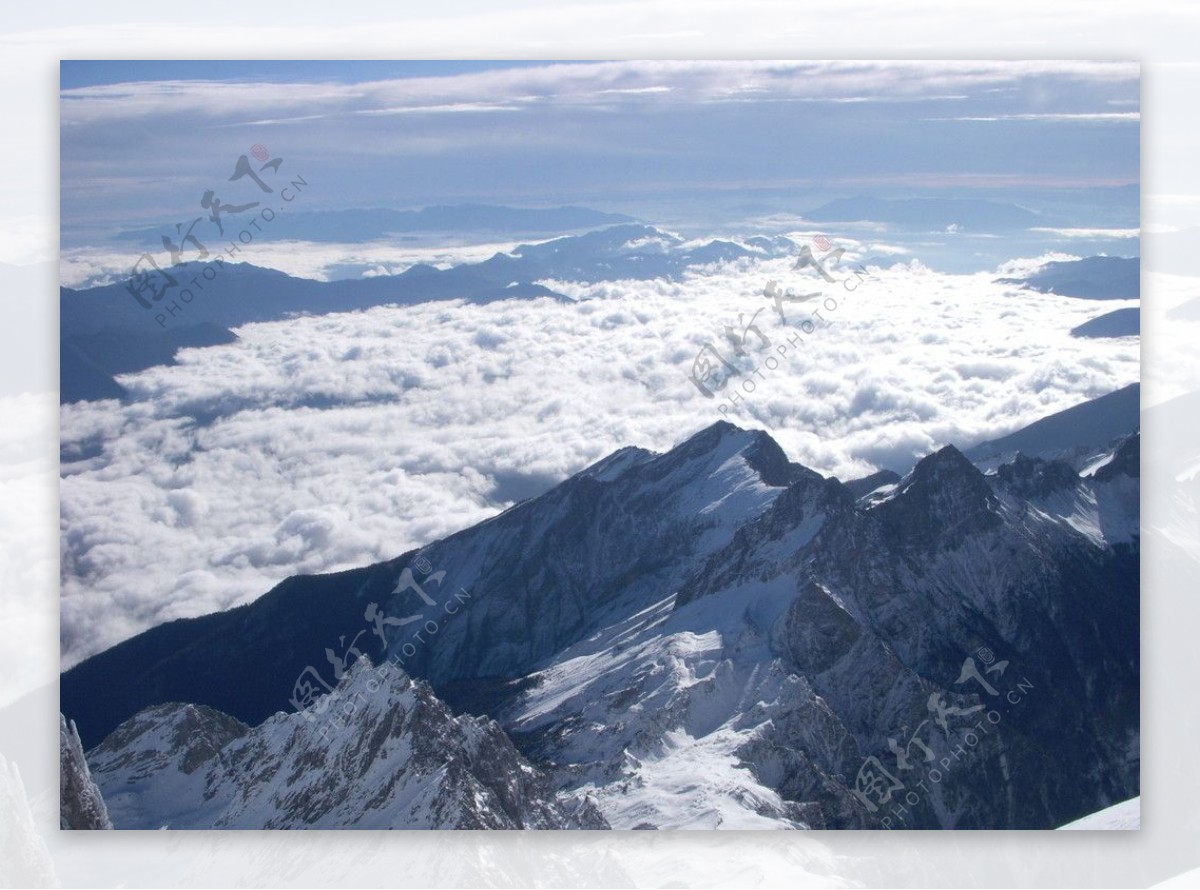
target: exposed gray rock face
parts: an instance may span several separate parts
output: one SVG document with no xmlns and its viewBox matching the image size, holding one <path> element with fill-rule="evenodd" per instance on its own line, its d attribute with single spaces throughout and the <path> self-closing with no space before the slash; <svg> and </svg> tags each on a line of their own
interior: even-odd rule
<svg viewBox="0 0 1200 890">
<path fill-rule="evenodd" d="M 113 829 L 104 800 L 90 773 L 76 728 L 60 714 L 60 828 L 74 830 Z"/>
<path fill-rule="evenodd" d="M 1037 458 L 1030 458 L 1018 453 L 1013 461 L 998 468 L 997 481 L 1015 494 L 1027 498 L 1044 498 L 1058 492 L 1076 489 L 1080 481 L 1077 473 L 1067 464 L 1057 461 L 1048 461 Z"/>
<path fill-rule="evenodd" d="M 1066 463 L 1022 458 L 988 478 L 951 447 L 927 457 L 885 497 L 860 506 L 831 489 L 797 482 L 686 584 L 674 604 L 682 613 L 709 599 L 766 615 L 754 592 L 766 584 L 792 590 L 770 628 L 771 649 L 784 669 L 806 679 L 831 716 L 814 735 L 816 720 L 779 718 L 739 753 L 789 799 L 818 806 L 820 824 L 848 827 L 890 821 L 886 827 L 1046 827 L 1136 792 L 1138 785 L 1137 434 L 1124 439 L 1107 463 L 1090 478 L 1082 478 Z M 901 803 L 895 816 L 882 793 L 849 809 L 836 788 L 854 791 L 869 757 L 871 775 Z M 939 769 L 939 783 L 928 780 L 929 768 Z M 929 790 L 909 791 L 916 778 Z M 918 805 L 903 806 L 909 792 Z"/>
<path fill-rule="evenodd" d="M 274 716 L 253 729 L 209 707 L 170 703 L 147 709 L 124 723 L 89 755 L 98 782 L 112 802 L 113 819 L 119 828 L 433 828 L 488 829 L 608 828 L 607 824 L 585 795 L 558 797 L 537 770 L 520 756 L 499 726 L 486 718 L 452 715 L 426 684 L 387 664 L 376 670 L 363 657 L 334 692 L 306 711 Z"/>
</svg>

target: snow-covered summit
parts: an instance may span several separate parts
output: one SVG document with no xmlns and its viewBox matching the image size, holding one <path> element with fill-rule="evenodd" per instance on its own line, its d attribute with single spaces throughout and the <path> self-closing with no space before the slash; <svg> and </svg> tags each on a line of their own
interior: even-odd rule
<svg viewBox="0 0 1200 890">
<path fill-rule="evenodd" d="M 89 755 L 93 770 L 119 828 L 602 828 L 608 826 L 583 796 L 558 798 L 535 768 L 520 756 L 499 726 L 486 718 L 453 715 L 424 682 L 410 678 L 392 664 L 375 667 L 365 657 L 359 660 L 334 692 L 302 712 L 278 713 L 252 729 L 210 708 L 175 702 L 147 709 L 124 723 Z"/>
</svg>

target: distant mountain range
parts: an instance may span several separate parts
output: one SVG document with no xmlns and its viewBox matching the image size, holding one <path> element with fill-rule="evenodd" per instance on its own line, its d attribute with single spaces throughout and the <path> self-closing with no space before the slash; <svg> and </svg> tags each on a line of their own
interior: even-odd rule
<svg viewBox="0 0 1200 890">
<path fill-rule="evenodd" d="M 176 284 L 160 302 L 144 296 L 153 308 L 141 307 L 126 282 L 82 290 L 60 289 L 61 402 L 120 397 L 125 393 L 114 377 L 170 362 L 180 347 L 218 345 L 235 339 L 230 329 L 246 323 L 276 320 L 295 314 L 321 314 L 391 304 L 408 305 L 430 301 L 459 299 L 478 304 L 507 299 L 566 298 L 535 282 L 552 279 L 592 282 L 619 279 L 675 278 L 689 267 L 750 256 L 780 255 L 795 250 L 788 238 L 755 236 L 742 244 L 718 240 L 697 245 L 651 226 L 627 224 L 520 246 L 509 253 L 498 253 L 482 262 L 441 269 L 420 263 L 397 275 L 325 282 L 299 278 L 244 263 L 186 262 L 164 270 Z"/>
<path fill-rule="evenodd" d="M 1047 828 L 1060 825 L 1139 793 L 1139 438 L 1127 412 L 1137 397 L 1124 390 L 1012 436 L 1038 449 L 1067 445 L 1092 452 L 1106 433 L 1117 432 L 1082 471 L 1069 461 L 1017 454 L 986 475 L 952 445 L 924 458 L 907 474 L 849 486 L 791 462 L 769 435 L 718 422 L 662 455 L 628 447 L 488 521 L 389 561 L 337 574 L 289 578 L 248 606 L 155 627 L 72 668 L 61 677 L 61 708 L 77 725 L 115 825 L 353 826 L 425 827 L 475 819 L 531 825 L 523 812 L 569 822 L 586 801 L 614 828 L 787 827 Z M 436 762 L 435 750 L 461 782 L 444 793 L 458 815 L 435 810 L 426 782 Z M 350 669 L 363 657 L 399 670 L 371 688 Z M 505 807 L 503 788 L 528 781 L 530 808 Z M 1082 438 L 1064 444 L 1056 431 L 1074 427 Z M 431 719 L 410 720 L 416 696 Z M 481 755 L 478 733 L 490 736 L 493 754 Z"/>
<path fill-rule="evenodd" d="M 578 207 L 522 208 L 480 204 L 433 206 L 415 210 L 357 209 L 338 211 L 293 211 L 279 215 L 271 223 L 272 238 L 288 240 L 345 243 L 358 243 L 405 235 L 489 235 L 505 238 L 561 234 L 637 222 L 633 217 Z M 147 227 L 120 232 L 117 238 L 157 247 L 164 229 Z"/>
<path fill-rule="evenodd" d="M 125 397 L 115 376 L 173 362 L 177 350 L 233 342 L 232 329 L 245 323 L 278 320 L 296 314 L 316 314 L 453 299 L 482 303 L 506 299 L 565 298 L 537 282 L 549 280 L 584 281 L 675 279 L 692 267 L 750 257 L 780 256 L 794 252 L 796 245 L 784 236 L 755 236 L 739 242 L 717 239 L 698 244 L 646 224 L 622 224 L 521 246 L 483 261 L 442 269 L 419 263 L 397 275 L 321 282 L 243 263 L 187 262 L 161 270 L 173 282 L 160 301 L 143 292 L 150 309 L 140 305 L 128 281 L 82 290 L 60 289 L 60 402 Z M 1093 257 L 1084 260 L 1049 264 L 1026 279 L 1000 279 L 1048 293 L 1099 299 L 1138 297 L 1139 259 Z M 1078 336 L 1124 336 L 1133 320 L 1124 315 L 1076 331 Z M 955 207 L 956 202 L 927 199 L 933 207 Z M 866 212 L 877 199 L 863 199 L 855 205 Z M 152 274 L 160 286 L 168 280 Z M 843 206 L 835 201 L 825 209 Z M 906 207 L 913 202 L 892 202 Z"/>
<path fill-rule="evenodd" d="M 941 231 L 952 225 L 965 231 L 994 232 L 1029 228 L 1047 224 L 1040 214 L 1014 204 L 980 199 L 950 198 L 924 198 L 890 199 L 859 196 L 835 200 L 804 212 L 802 217 L 815 222 L 878 222 L 921 231 Z"/>
</svg>

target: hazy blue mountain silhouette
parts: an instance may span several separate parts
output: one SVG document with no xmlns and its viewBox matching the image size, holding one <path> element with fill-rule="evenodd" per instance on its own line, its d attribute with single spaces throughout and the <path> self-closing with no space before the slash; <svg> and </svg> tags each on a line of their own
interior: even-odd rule
<svg viewBox="0 0 1200 890">
<path fill-rule="evenodd" d="M 207 264 L 194 261 L 167 268 L 179 285 L 152 310 L 141 307 L 124 282 L 82 290 L 62 288 L 60 292 L 61 402 L 120 396 L 113 376 L 169 362 L 178 347 L 221 344 L 233 339 L 229 329 L 247 323 L 277 320 L 296 314 L 324 314 L 390 304 L 409 305 L 431 301 L 459 299 L 478 304 L 507 299 L 548 297 L 567 299 L 536 282 L 545 279 L 589 281 L 675 277 L 691 266 L 759 254 L 772 250 L 783 252 L 794 245 L 766 239 L 747 248 L 725 240 L 690 246 L 683 238 L 643 224 L 624 224 L 540 243 L 520 245 L 509 254 L 498 253 L 485 261 L 442 269 L 420 263 L 397 275 L 330 281 L 303 279 L 244 263 L 223 262 L 211 281 L 201 277 Z M 191 301 L 179 303 L 183 287 L 191 289 Z M 173 301 L 179 306 L 173 318 L 167 309 Z"/>
<path fill-rule="evenodd" d="M 295 211 L 279 214 L 271 224 L 271 237 L 276 239 L 345 243 L 375 240 L 396 235 L 493 234 L 507 238 L 572 232 L 634 221 L 633 217 L 579 207 L 525 208 L 478 204 L 432 206 L 416 210 L 395 210 L 382 208 L 335 211 Z M 119 233 L 118 239 L 158 246 L 161 236 L 170 229 L 144 227 Z"/>
<path fill-rule="evenodd" d="M 1101 315 L 1073 328 L 1070 333 L 1076 337 L 1099 338 L 1110 338 L 1140 335 L 1140 308 L 1132 307 L 1120 309 Z"/>
<path fill-rule="evenodd" d="M 1025 278 L 999 278 L 1000 283 L 1021 284 L 1034 290 L 1055 295 L 1098 300 L 1140 298 L 1140 257 L 1093 256 L 1077 260 L 1050 262 L 1033 274 Z"/>
<path fill-rule="evenodd" d="M 815 222 L 858 222 L 873 221 L 916 230 L 941 230 L 953 225 L 969 231 L 991 232 L 1026 228 L 1047 224 L 1040 214 L 1017 205 L 981 199 L 955 198 L 924 198 L 886 199 L 864 196 L 837 199 L 803 213 L 804 217 Z"/>
<path fill-rule="evenodd" d="M 1140 425 L 1140 384 L 1135 383 L 1095 399 L 1080 404 L 1044 418 L 1007 436 L 981 443 L 964 451 L 967 457 L 976 462 L 990 457 L 1020 452 L 1029 457 L 1064 451 L 1073 448 L 1102 448 Z"/>
</svg>

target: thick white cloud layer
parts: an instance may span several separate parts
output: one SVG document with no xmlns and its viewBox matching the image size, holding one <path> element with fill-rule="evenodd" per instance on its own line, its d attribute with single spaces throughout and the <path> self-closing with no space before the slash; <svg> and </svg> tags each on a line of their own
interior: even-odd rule
<svg viewBox="0 0 1200 890">
<path fill-rule="evenodd" d="M 763 292 L 768 280 L 803 293 L 820 283 L 782 259 L 725 265 L 670 282 L 551 283 L 579 302 L 510 301 L 481 306 L 442 302 L 245 326 L 234 345 L 181 352 L 180 363 L 121 378 L 137 401 L 68 405 L 62 411 L 62 443 L 92 456 L 64 467 L 62 485 L 62 645 L 67 665 L 157 623 L 250 601 L 289 574 L 334 570 L 384 559 L 482 520 L 627 444 L 663 450 L 722 417 L 744 426 L 768 428 L 794 461 L 849 479 L 883 466 L 901 470 L 942 443 L 972 444 L 1139 379 L 1139 341 L 1071 338 L 1069 329 L 1126 302 L 1100 303 L 1033 293 L 995 283 L 993 274 L 951 275 L 931 272 L 916 261 L 878 270 L 851 293 L 840 284 L 822 286 L 837 306 L 821 310 L 829 323 L 805 334 L 799 325 L 820 302 L 784 303 L 787 327 Z M 751 336 L 738 377 L 713 399 L 703 398 L 688 377 L 697 353 L 708 341 L 732 359 L 723 331 L 756 313 L 769 350 Z M 722 415 L 720 397 L 740 386 L 744 400 Z"/>
</svg>

